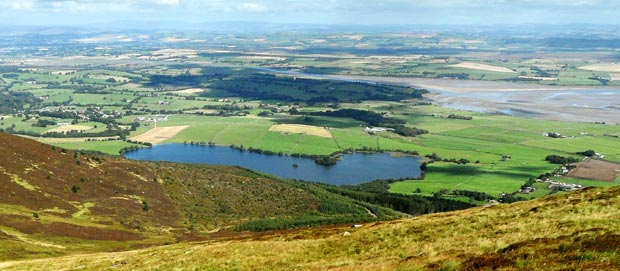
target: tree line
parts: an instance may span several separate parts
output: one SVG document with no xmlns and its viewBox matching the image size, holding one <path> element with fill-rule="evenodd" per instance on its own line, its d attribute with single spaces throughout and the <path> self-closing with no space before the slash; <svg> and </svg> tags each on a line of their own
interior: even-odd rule
<svg viewBox="0 0 620 271">
<path fill-rule="evenodd" d="M 427 134 L 429 131 L 427 130 L 409 127 L 405 126 L 406 122 L 405 120 L 386 117 L 382 114 L 371 111 L 352 109 L 338 109 L 340 110 L 321 112 L 313 112 L 309 115 L 319 116 L 340 117 L 350 118 L 364 122 L 371 126 L 382 127 L 394 129 L 394 132 L 403 136 L 412 137 L 423 134 Z"/>
</svg>

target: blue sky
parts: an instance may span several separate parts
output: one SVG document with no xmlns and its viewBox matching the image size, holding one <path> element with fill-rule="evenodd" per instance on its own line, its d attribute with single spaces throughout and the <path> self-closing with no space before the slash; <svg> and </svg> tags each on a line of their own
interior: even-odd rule
<svg viewBox="0 0 620 271">
<path fill-rule="evenodd" d="M 319 24 L 526 24 L 530 23 L 545 24 L 589 23 L 594 24 L 620 24 L 620 0 L 524 0 L 520 1 L 500 0 L 433 0 L 429 1 L 399 0 L 310 0 L 123 0 L 0 0 L 0 15 L 4 24 L 27 25 L 84 25 L 96 23 L 131 22 L 147 22 L 155 27 L 160 26 L 169 27 L 228 21 Z"/>
</svg>

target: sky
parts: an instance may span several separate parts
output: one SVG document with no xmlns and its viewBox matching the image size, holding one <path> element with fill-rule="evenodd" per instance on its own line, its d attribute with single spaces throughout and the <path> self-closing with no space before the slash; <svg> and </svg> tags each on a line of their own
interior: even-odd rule
<svg viewBox="0 0 620 271">
<path fill-rule="evenodd" d="M 87 26 L 95 24 L 117 24 L 130 27 L 134 24 L 156 27 L 171 27 L 206 24 L 216 22 L 257 22 L 291 24 L 365 25 L 390 24 L 408 25 L 425 24 L 574 24 L 582 23 L 593 24 L 620 24 L 620 0 L 447 0 L 433 0 L 427 1 L 405 0 L 215 0 L 36 0 L 0 0 L 0 24 L 50 26 L 64 25 L 75 26 Z"/>
</svg>

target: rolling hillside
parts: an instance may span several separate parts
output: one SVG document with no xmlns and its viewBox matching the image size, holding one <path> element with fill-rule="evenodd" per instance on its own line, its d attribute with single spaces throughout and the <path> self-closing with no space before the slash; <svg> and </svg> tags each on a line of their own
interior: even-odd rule
<svg viewBox="0 0 620 271">
<path fill-rule="evenodd" d="M 329 192 L 311 184 L 282 180 L 234 167 L 210 166 L 164 163 L 146 163 L 111 157 L 80 153 L 46 145 L 32 140 L 0 133 L 0 248 L 0 260 L 46 257 L 78 253 L 121 250 L 193 240 L 227 239 L 243 235 L 234 229 L 247 224 L 257 225 L 283 223 L 288 227 L 372 220 L 399 216 L 391 210 L 352 200 Z"/>
<path fill-rule="evenodd" d="M 68 270 L 82 269 L 88 270 L 342 270 L 620 270 L 620 249 L 616 246 L 620 241 L 620 226 L 617 222 L 620 217 L 620 187 L 588 189 L 571 194 L 552 196 L 527 202 L 476 208 L 461 211 L 423 216 L 410 219 L 371 223 L 359 228 L 342 227 L 325 227 L 278 232 L 257 236 L 249 236 L 223 241 L 213 241 L 186 243 L 115 253 L 84 254 L 58 258 L 0 263 L 0 267 L 9 270 L 35 270 L 39 269 Z"/>
<path fill-rule="evenodd" d="M 17 270 L 362 270 L 620 270 L 620 223 L 620 187 L 586 189 L 569 194 L 550 196 L 532 201 L 473 208 L 465 210 L 380 222 L 376 218 L 393 218 L 397 215 L 389 210 L 332 194 L 320 186 L 276 179 L 238 168 L 164 163 L 146 163 L 66 151 L 26 139 L 0 133 L 0 149 L 4 154 L 0 159 L 0 269 Z M 305 221 L 309 225 L 334 224 L 330 226 L 301 227 L 296 229 L 260 232 L 235 232 L 233 228 L 256 223 L 289 223 L 293 226 Z M 360 228 L 337 222 L 366 221 Z"/>
</svg>

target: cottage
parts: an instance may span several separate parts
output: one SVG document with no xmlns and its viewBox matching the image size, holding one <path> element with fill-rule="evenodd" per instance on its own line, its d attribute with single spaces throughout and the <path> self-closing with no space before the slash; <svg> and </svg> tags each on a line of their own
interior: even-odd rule
<svg viewBox="0 0 620 271">
<path fill-rule="evenodd" d="M 152 115 L 154 116 L 146 117 L 138 117 L 134 119 L 134 121 L 139 122 L 161 122 L 168 121 L 168 116 L 166 115 Z"/>
<path fill-rule="evenodd" d="M 377 127 L 365 127 L 365 131 L 370 134 L 379 132 L 383 132 L 395 130 L 391 128 Z"/>
</svg>

